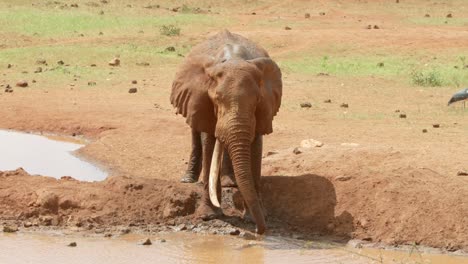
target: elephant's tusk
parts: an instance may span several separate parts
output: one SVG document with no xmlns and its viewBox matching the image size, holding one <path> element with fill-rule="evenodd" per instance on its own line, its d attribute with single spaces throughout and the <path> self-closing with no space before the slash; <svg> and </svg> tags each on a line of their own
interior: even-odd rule
<svg viewBox="0 0 468 264">
<path fill-rule="evenodd" d="M 210 199 L 213 205 L 220 208 L 220 204 L 217 195 L 217 187 L 219 179 L 220 169 L 223 153 L 223 149 L 222 145 L 218 139 L 216 139 L 216 141 L 213 153 L 212 159 L 209 176 L 209 193 Z"/>
</svg>

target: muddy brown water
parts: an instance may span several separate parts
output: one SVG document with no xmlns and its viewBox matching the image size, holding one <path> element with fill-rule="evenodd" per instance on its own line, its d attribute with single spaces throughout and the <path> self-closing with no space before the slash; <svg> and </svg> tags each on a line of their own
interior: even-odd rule
<svg viewBox="0 0 468 264">
<path fill-rule="evenodd" d="M 227 236 L 205 235 L 197 235 L 189 233 L 168 233 L 149 236 L 153 243 L 149 246 L 143 246 L 138 243 L 147 237 L 132 234 L 114 238 L 90 237 L 56 234 L 31 234 L 27 233 L 9 234 L 2 233 L 0 237 L 0 263 L 29 263 L 42 264 L 67 263 L 71 264 L 78 263 L 110 263 L 114 264 L 127 263 L 430 263 L 459 264 L 468 263 L 468 258 L 459 256 L 422 254 L 417 252 L 380 250 L 376 249 L 356 249 L 344 246 L 310 241 L 306 242 L 298 240 L 273 237 L 267 237 L 260 241 L 256 240 L 252 241 Z M 69 242 L 77 242 L 77 247 L 68 247 Z M 160 242 L 164 238 L 166 242 Z"/>
<path fill-rule="evenodd" d="M 37 174 L 51 176 L 57 178 L 64 176 L 71 176 L 77 180 L 88 181 L 98 181 L 107 178 L 107 173 L 94 165 L 75 156 L 73 152 L 84 146 L 84 142 L 82 141 L 54 136 L 47 136 L 9 131 L 0 130 L 0 170 L 14 170 L 21 167 L 31 174 Z"/>
</svg>

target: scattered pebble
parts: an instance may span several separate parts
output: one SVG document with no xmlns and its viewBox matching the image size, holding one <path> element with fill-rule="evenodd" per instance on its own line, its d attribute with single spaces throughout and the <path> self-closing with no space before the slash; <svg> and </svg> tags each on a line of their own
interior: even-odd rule
<svg viewBox="0 0 468 264">
<path fill-rule="evenodd" d="M 74 3 L 76 4 L 72 4 L 69 6 L 76 8 L 80 7 L 77 5 L 79 4 Z"/>
<path fill-rule="evenodd" d="M 148 245 L 152 245 L 152 243 L 150 239 L 148 238 L 146 238 L 146 239 L 140 242 L 139 244 L 142 245 L 146 245 L 144 246 Z"/>
<path fill-rule="evenodd" d="M 140 62 L 135 64 L 138 66 L 147 66 L 151 65 L 147 62 Z"/>
<path fill-rule="evenodd" d="M 300 145 L 302 148 L 306 148 L 321 147 L 324 145 L 323 142 L 317 140 L 311 139 L 306 139 L 301 141 Z"/>
<path fill-rule="evenodd" d="M 94 81 L 89 81 L 88 84 L 88 86 L 96 86 L 96 82 Z"/>
<path fill-rule="evenodd" d="M 137 88 L 130 88 L 128 92 L 129 93 L 137 93 Z"/>
<path fill-rule="evenodd" d="M 297 155 L 302 153 L 302 152 L 297 146 L 295 149 L 294 147 L 293 153 Z"/>
<path fill-rule="evenodd" d="M 108 64 L 111 66 L 120 66 L 120 60 L 119 58 L 115 58 L 111 60 L 111 62 L 110 60 Z"/>
<path fill-rule="evenodd" d="M 398 108 L 396 111 L 395 109 L 395 113 L 399 113 L 400 111 Z"/>
<path fill-rule="evenodd" d="M 377 25 L 373 25 L 375 26 L 372 28 L 376 29 L 380 29 L 381 28 Z"/>
<path fill-rule="evenodd" d="M 67 245 L 69 247 L 76 247 L 77 245 L 77 243 L 76 242 L 72 242 Z"/>
<path fill-rule="evenodd" d="M 170 46 L 165 49 L 165 50 L 169 52 L 175 52 L 175 47 L 171 46 Z"/>
<path fill-rule="evenodd" d="M 312 106 L 313 105 L 309 102 L 304 102 L 300 104 L 301 108 L 311 108 Z"/>
<path fill-rule="evenodd" d="M 382 62 L 380 62 L 376 65 L 379 67 L 384 67 L 384 63 Z"/>
<path fill-rule="evenodd" d="M 29 222 L 26 222 L 22 225 L 26 228 L 28 228 L 32 226 L 33 224 L 32 223 L 28 221 Z"/>
<path fill-rule="evenodd" d="M 137 80 L 132 80 L 131 84 L 132 83 L 133 84 L 137 84 Z"/>
<path fill-rule="evenodd" d="M 430 17 L 430 15 L 429 14 L 425 14 L 425 17 Z"/>
<path fill-rule="evenodd" d="M 343 103 L 339 106 L 343 108 L 347 108 L 350 106 L 346 103 Z"/>
<path fill-rule="evenodd" d="M 450 13 L 445 16 L 448 18 L 452 18 L 454 16 Z"/>
<path fill-rule="evenodd" d="M 99 32 L 100 37 L 101 36 L 105 34 L 103 32 Z"/>
<path fill-rule="evenodd" d="M 407 115 L 403 113 L 398 116 L 401 118 L 407 118 Z"/>
<path fill-rule="evenodd" d="M 37 69 L 33 72 L 36 73 L 41 73 L 43 71 L 42 67 L 37 67 Z"/>
<path fill-rule="evenodd" d="M 287 26 L 283 29 L 287 30 L 291 30 L 292 28 L 288 26 Z"/>
<path fill-rule="evenodd" d="M 256 15 L 256 12 L 253 12 L 250 14 L 255 15 Z"/>
<path fill-rule="evenodd" d="M 323 102 L 326 103 L 332 103 L 331 99 L 327 99 Z"/>
<path fill-rule="evenodd" d="M 24 80 L 20 80 L 22 81 L 18 81 L 16 84 L 17 87 L 26 87 L 28 86 L 28 82 Z"/>
<path fill-rule="evenodd" d="M 11 64 L 7 64 L 7 68 L 9 69 L 12 68 L 13 65 Z"/>
<path fill-rule="evenodd" d="M 17 226 L 15 225 L 5 225 L 7 226 L 3 226 L 3 232 L 8 233 L 13 233 L 18 231 L 19 230 Z"/>
<path fill-rule="evenodd" d="M 458 171 L 457 174 L 457 176 L 468 176 L 468 171 Z"/>
<path fill-rule="evenodd" d="M 64 61 L 60 60 L 56 63 L 59 65 L 64 65 L 65 64 Z"/>
<path fill-rule="evenodd" d="M 319 12 L 320 17 L 321 16 L 325 16 L 327 14 L 324 12 Z"/>
<path fill-rule="evenodd" d="M 422 133 L 427 133 L 429 131 L 426 129 L 422 129 Z"/>
<path fill-rule="evenodd" d="M 372 25 L 368 25 L 367 28 L 368 29 L 372 29 Z"/>
<path fill-rule="evenodd" d="M 165 243 L 167 241 L 165 239 L 161 239 L 160 241 L 161 243 Z"/>
<path fill-rule="evenodd" d="M 439 128 L 440 126 L 440 124 L 433 124 L 433 126 L 432 124 L 433 128 Z"/>
<path fill-rule="evenodd" d="M 310 13 L 305 13 L 304 17 L 307 19 L 311 17 Z"/>
<path fill-rule="evenodd" d="M 45 59 L 38 59 L 37 61 L 36 59 L 36 64 L 45 65 L 47 65 L 47 63 Z"/>
<path fill-rule="evenodd" d="M 96 67 L 98 65 L 94 64 L 91 64 L 90 67 Z"/>
<path fill-rule="evenodd" d="M 228 233 L 231 235 L 238 236 L 240 233 L 241 232 L 237 229 L 233 229 L 235 230 L 232 230 Z"/>
</svg>

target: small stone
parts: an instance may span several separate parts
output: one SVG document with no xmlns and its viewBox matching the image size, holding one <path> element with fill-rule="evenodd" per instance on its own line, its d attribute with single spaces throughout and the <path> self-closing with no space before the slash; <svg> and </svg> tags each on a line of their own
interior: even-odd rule
<svg viewBox="0 0 468 264">
<path fill-rule="evenodd" d="M 70 6 L 76 8 L 80 7 L 77 5 L 79 4 L 73 3 L 75 4 L 71 4 Z"/>
<path fill-rule="evenodd" d="M 77 243 L 76 242 L 72 242 L 67 245 L 69 247 L 76 247 L 77 245 Z"/>
<path fill-rule="evenodd" d="M 381 28 L 377 25 L 373 25 L 375 26 L 372 28 L 376 29 L 380 29 Z"/>
<path fill-rule="evenodd" d="M 307 19 L 311 17 L 310 13 L 305 13 L 304 17 Z"/>
<path fill-rule="evenodd" d="M 151 65 L 147 62 L 140 62 L 135 64 L 138 66 L 146 66 L 144 67 Z"/>
<path fill-rule="evenodd" d="M 401 118 L 407 118 L 407 115 L 403 113 L 398 116 Z"/>
<path fill-rule="evenodd" d="M 146 245 L 144 246 L 151 245 L 152 245 L 152 243 L 150 239 L 148 238 L 146 238 L 146 239 L 140 242 L 139 244 L 142 245 Z"/>
<path fill-rule="evenodd" d="M 165 49 L 165 50 L 169 52 L 175 52 L 176 51 L 175 47 L 171 46 L 170 46 Z"/>
<path fill-rule="evenodd" d="M 300 145 L 302 148 L 306 148 L 321 147 L 324 145 L 323 142 L 317 140 L 311 139 L 306 139 L 301 141 Z"/>
<path fill-rule="evenodd" d="M 350 176 L 342 176 L 344 175 L 335 177 L 335 180 L 340 181 L 348 181 L 352 179 L 352 177 Z"/>
<path fill-rule="evenodd" d="M 347 108 L 350 106 L 346 103 L 343 103 L 339 106 L 343 108 Z"/>
<path fill-rule="evenodd" d="M 103 32 L 99 32 L 100 37 L 101 36 L 105 34 Z"/>
<path fill-rule="evenodd" d="M 13 67 L 13 65 L 11 64 L 7 64 L 7 68 L 9 69 Z"/>
<path fill-rule="evenodd" d="M 99 13 L 100 15 L 104 15 L 104 11 L 102 9 Z"/>
<path fill-rule="evenodd" d="M 440 126 L 440 124 L 433 124 L 433 126 L 432 124 L 433 128 L 439 128 Z"/>
<path fill-rule="evenodd" d="M 137 88 L 130 88 L 128 92 L 129 93 L 137 93 Z"/>
<path fill-rule="evenodd" d="M 33 78 L 32 83 L 36 83 L 36 80 L 34 79 Z"/>
<path fill-rule="evenodd" d="M 293 153 L 297 155 L 302 153 L 302 151 L 297 147 L 293 149 Z"/>
<path fill-rule="evenodd" d="M 468 171 L 458 171 L 457 174 L 457 176 L 468 176 Z"/>
<path fill-rule="evenodd" d="M 16 84 L 17 87 L 26 87 L 28 86 L 28 82 L 24 80 L 20 80 L 22 81 L 18 81 Z"/>
<path fill-rule="evenodd" d="M 37 69 L 33 72 L 36 73 L 41 73 L 43 71 L 42 67 L 37 67 Z"/>
<path fill-rule="evenodd" d="M 110 60 L 108 64 L 111 66 L 120 66 L 120 60 L 119 58 L 115 58 L 111 60 L 111 62 Z"/>
<path fill-rule="evenodd" d="M 327 14 L 324 12 L 320 12 L 319 15 L 321 16 L 325 16 Z"/>
<path fill-rule="evenodd" d="M 18 231 L 19 230 L 17 226 L 15 225 L 5 225 L 7 226 L 3 226 L 3 232 L 8 233 L 14 233 Z"/>
<path fill-rule="evenodd" d="M 229 233 L 230 235 L 237 236 L 241 233 L 240 232 L 238 229 L 234 229 L 233 231 L 232 229 Z"/>
<path fill-rule="evenodd" d="M 287 26 L 283 29 L 287 30 L 291 30 L 292 28 L 288 26 Z"/>
<path fill-rule="evenodd" d="M 137 80 L 132 80 L 131 84 L 132 83 L 133 84 L 137 84 Z"/>
<path fill-rule="evenodd" d="M 181 231 L 187 230 L 187 228 L 185 224 L 182 224 L 178 225 L 178 226 L 173 229 L 178 232 Z"/>
<path fill-rule="evenodd" d="M 28 221 L 29 222 L 26 222 L 22 225 L 26 228 L 28 228 L 32 226 L 33 224 L 32 223 Z"/>
<path fill-rule="evenodd" d="M 88 84 L 88 86 L 96 86 L 96 82 L 94 81 L 89 81 Z"/>
<path fill-rule="evenodd" d="M 326 103 L 332 103 L 331 99 L 327 99 L 323 102 Z"/>
<path fill-rule="evenodd" d="M 65 64 L 64 61 L 60 60 L 56 63 L 59 65 L 64 65 Z"/>
<path fill-rule="evenodd" d="M 447 14 L 446 18 L 447 17 L 448 18 L 452 18 L 453 16 L 451 13 Z"/>
<path fill-rule="evenodd" d="M 103 236 L 107 238 L 113 237 L 112 236 L 112 234 L 111 233 L 107 233 Z"/>
<path fill-rule="evenodd" d="M 425 14 L 425 17 L 430 17 L 430 15 L 429 14 Z"/>
<path fill-rule="evenodd" d="M 313 105 L 309 102 L 304 102 L 300 104 L 301 108 L 311 108 L 312 106 Z"/>
<path fill-rule="evenodd" d="M 166 241 L 166 239 L 160 239 L 161 244 L 162 243 L 165 243 Z"/>
<path fill-rule="evenodd" d="M 239 237 L 243 238 L 247 240 L 254 240 L 256 239 L 255 235 L 254 235 L 249 232 L 241 232 L 239 235 Z"/>
<path fill-rule="evenodd" d="M 36 64 L 45 65 L 47 65 L 47 63 L 45 59 L 38 59 L 36 62 Z"/>
<path fill-rule="evenodd" d="M 395 113 L 399 113 L 400 111 L 398 108 L 396 111 L 395 109 Z"/>
<path fill-rule="evenodd" d="M 90 67 L 96 67 L 98 65 L 94 64 L 91 64 Z"/>
<path fill-rule="evenodd" d="M 426 129 L 422 129 L 422 133 L 427 133 L 429 131 Z"/>
<path fill-rule="evenodd" d="M 250 14 L 255 15 L 256 15 L 256 12 L 253 12 Z"/>
<path fill-rule="evenodd" d="M 384 63 L 382 62 L 380 62 L 376 65 L 379 67 L 384 67 Z"/>
</svg>

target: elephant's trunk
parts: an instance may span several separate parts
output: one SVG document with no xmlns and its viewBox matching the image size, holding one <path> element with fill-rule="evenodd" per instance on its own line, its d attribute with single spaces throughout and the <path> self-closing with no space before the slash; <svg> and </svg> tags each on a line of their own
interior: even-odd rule
<svg viewBox="0 0 468 264">
<path fill-rule="evenodd" d="M 265 220 L 255 186 L 254 180 L 252 176 L 251 159 L 251 129 L 239 129 L 239 125 L 230 129 L 230 134 L 227 138 L 226 143 L 233 165 L 234 172 L 238 187 L 247 206 L 257 225 L 257 233 L 262 234 L 265 232 Z M 250 127 L 247 124 L 246 127 Z"/>
</svg>

